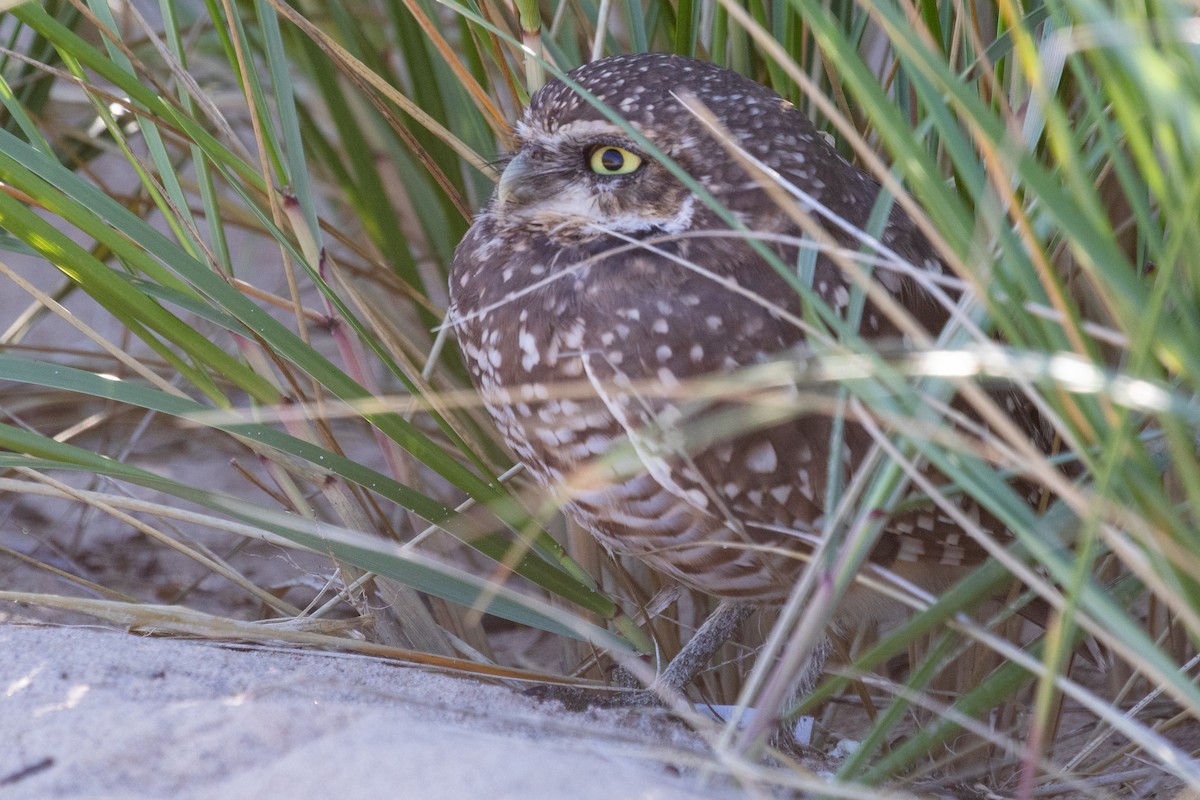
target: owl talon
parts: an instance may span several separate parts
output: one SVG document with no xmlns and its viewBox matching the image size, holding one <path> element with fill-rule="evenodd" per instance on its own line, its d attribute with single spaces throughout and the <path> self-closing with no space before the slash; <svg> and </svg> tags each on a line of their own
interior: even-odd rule
<svg viewBox="0 0 1200 800">
<path fill-rule="evenodd" d="M 542 702 L 556 701 L 572 712 L 583 712 L 590 708 L 648 707 L 664 705 L 657 694 L 651 690 L 601 689 L 588 688 L 558 684 L 539 684 L 523 691 L 522 694 Z"/>
</svg>

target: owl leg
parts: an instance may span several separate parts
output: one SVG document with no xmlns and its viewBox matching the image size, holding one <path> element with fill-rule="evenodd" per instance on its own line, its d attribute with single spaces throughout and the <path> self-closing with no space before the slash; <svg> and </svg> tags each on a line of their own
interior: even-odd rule
<svg viewBox="0 0 1200 800">
<path fill-rule="evenodd" d="M 755 606 L 731 601 L 723 601 L 705 621 L 683 648 L 666 666 L 649 690 L 656 695 L 680 693 L 711 661 L 718 649 L 729 640 L 735 631 L 755 610 Z"/>
<path fill-rule="evenodd" d="M 769 739 L 772 746 L 778 749 L 788 751 L 802 750 L 811 744 L 809 736 L 798 734 L 800 719 L 793 710 L 814 691 L 822 678 L 826 662 L 833 649 L 833 643 L 829 636 L 825 634 L 816 645 L 797 676 L 782 716 L 777 714 L 768 729 L 772 731 Z"/>
<path fill-rule="evenodd" d="M 640 694 L 656 698 L 676 696 L 698 673 L 708 665 L 718 649 L 753 611 L 755 607 L 726 601 L 719 606 L 678 655 L 673 659 L 651 687 Z M 812 693 L 820 681 L 828 657 L 832 650 L 832 639 L 823 635 L 796 676 L 785 708 L 774 711 L 769 729 L 774 731 L 770 738 L 771 744 L 780 749 L 791 750 L 808 744 L 807 738 L 799 743 L 796 734 L 796 719 L 787 713 Z M 765 713 L 760 708 L 756 713 Z"/>
</svg>

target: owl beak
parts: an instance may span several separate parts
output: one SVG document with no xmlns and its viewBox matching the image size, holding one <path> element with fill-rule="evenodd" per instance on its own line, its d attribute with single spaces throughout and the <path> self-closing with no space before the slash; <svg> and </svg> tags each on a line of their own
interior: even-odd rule
<svg viewBox="0 0 1200 800">
<path fill-rule="evenodd" d="M 507 165 L 500 178 L 497 191 L 498 200 L 502 207 L 509 207 L 513 205 L 522 205 L 534 199 L 537 192 L 536 167 L 524 153 L 518 153 Z"/>
</svg>

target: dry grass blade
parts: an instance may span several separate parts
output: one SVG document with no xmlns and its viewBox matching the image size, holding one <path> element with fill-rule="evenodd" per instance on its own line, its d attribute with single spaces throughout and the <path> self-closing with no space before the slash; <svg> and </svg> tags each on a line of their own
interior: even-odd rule
<svg viewBox="0 0 1200 800">
<path fill-rule="evenodd" d="M 322 629 L 342 627 L 319 620 L 296 619 L 277 623 L 254 623 L 215 616 L 177 605 L 169 606 L 89 599 L 21 592 L 0 591 L 0 601 L 38 605 L 86 614 L 141 633 L 163 635 L 194 636 L 210 640 L 252 642 L 266 644 L 281 643 L 355 653 L 390 659 L 464 675 L 519 681 L 559 682 L 555 676 L 434 655 L 325 633 Z"/>
</svg>

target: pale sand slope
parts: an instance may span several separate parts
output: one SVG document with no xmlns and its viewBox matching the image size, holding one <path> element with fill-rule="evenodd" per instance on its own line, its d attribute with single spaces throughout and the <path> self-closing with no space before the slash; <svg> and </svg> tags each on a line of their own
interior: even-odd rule
<svg viewBox="0 0 1200 800">
<path fill-rule="evenodd" d="M 622 798 L 652 800 L 741 796 L 728 784 L 703 783 L 695 771 L 663 762 L 686 763 L 696 741 L 670 721 L 626 711 L 575 715 L 542 706 L 500 687 L 363 658 L 304 652 L 254 649 L 134 636 L 102 629 L 0 625 L 0 798 L 289 798 L 469 798 L 473 800 Z"/>
</svg>

